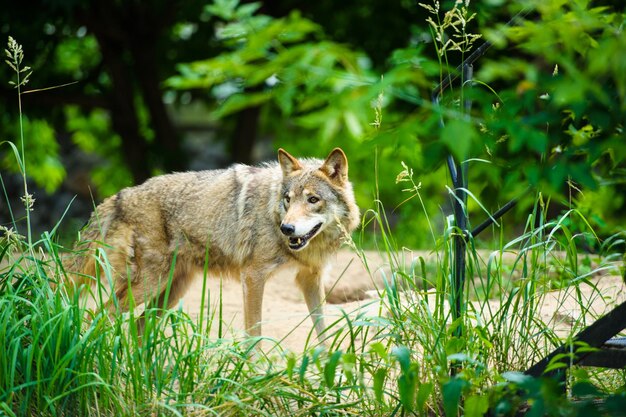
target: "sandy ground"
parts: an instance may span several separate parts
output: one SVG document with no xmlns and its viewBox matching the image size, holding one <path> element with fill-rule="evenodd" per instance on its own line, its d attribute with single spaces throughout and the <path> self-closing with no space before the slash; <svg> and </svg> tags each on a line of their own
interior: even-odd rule
<svg viewBox="0 0 626 417">
<path fill-rule="evenodd" d="M 264 296 L 262 330 L 263 336 L 280 341 L 282 346 L 291 350 L 302 350 L 307 344 L 307 340 L 311 336 L 310 344 L 315 344 L 316 340 L 312 330 L 313 324 L 301 293 L 294 280 L 295 270 L 283 270 L 266 283 Z M 329 290 L 326 297 L 325 314 L 327 324 L 331 323 L 342 316 L 342 311 L 353 317 L 361 311 L 371 314 L 377 314 L 376 291 L 371 291 L 381 286 L 382 274 L 374 272 L 378 283 L 372 278 L 357 255 L 347 250 L 342 250 L 334 257 L 329 274 L 325 281 L 325 287 Z M 217 311 L 219 304 L 221 285 L 222 313 L 223 321 L 227 329 L 227 337 L 241 337 L 243 333 L 243 308 L 241 284 L 238 280 L 209 277 L 206 284 L 210 299 L 210 310 Z M 200 276 L 192 285 L 182 301 L 184 310 L 194 317 L 200 314 L 203 281 Z M 368 257 L 372 264 L 369 268 L 373 271 L 379 270 L 384 263 L 378 255 L 371 253 Z M 217 337 L 217 326 L 213 325 L 212 331 Z M 265 342 L 266 347 L 271 343 Z"/>
<path fill-rule="evenodd" d="M 381 311 L 376 288 L 382 288 L 383 277 L 388 275 L 388 263 L 377 254 L 372 252 L 366 254 L 369 269 L 373 274 L 368 273 L 359 257 L 348 250 L 342 250 L 336 255 L 328 278 L 325 283 L 328 292 L 325 310 L 327 325 L 346 314 L 353 319 L 358 313 L 372 316 L 379 315 Z M 270 280 L 266 285 L 263 307 L 263 335 L 281 341 L 281 346 L 294 351 L 300 351 L 309 343 L 313 343 L 315 339 L 312 334 L 312 323 L 302 296 L 294 281 L 294 271 L 284 271 Z M 562 291 L 551 291 L 540 306 L 540 313 L 543 321 L 552 324 L 564 337 L 569 331 L 572 324 L 582 313 L 575 300 L 578 295 L 589 301 L 592 310 L 588 322 L 593 322 L 593 317 L 606 312 L 617 303 L 626 299 L 626 291 L 621 277 L 608 275 L 591 277 L 591 283 L 598 288 L 599 292 L 593 290 L 592 286 L 585 284 L 580 286 L 580 296 L 572 288 Z M 243 315 L 241 285 L 238 281 L 211 277 L 207 280 L 211 309 L 217 309 L 221 284 L 222 304 L 222 316 L 227 330 L 226 337 L 241 337 L 243 333 Z M 183 300 L 183 308 L 194 317 L 200 314 L 203 281 L 198 277 Z M 418 255 L 428 257 L 426 253 L 407 253 L 402 255 L 405 264 L 409 264 Z M 218 326 L 214 325 L 212 331 L 216 336 Z"/>
</svg>

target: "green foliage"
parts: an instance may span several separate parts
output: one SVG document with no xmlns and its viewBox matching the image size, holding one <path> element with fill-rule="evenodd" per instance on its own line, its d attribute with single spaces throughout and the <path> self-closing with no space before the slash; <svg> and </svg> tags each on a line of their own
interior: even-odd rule
<svg viewBox="0 0 626 417">
<path fill-rule="evenodd" d="M 99 196 L 108 196 L 114 194 L 122 188 L 132 185 L 130 172 L 123 163 L 123 153 L 121 149 L 121 138 L 116 135 L 111 135 L 110 120 L 108 113 L 102 110 L 94 110 L 88 114 L 84 115 L 76 107 L 68 106 L 65 110 L 67 117 L 67 130 L 72 136 L 72 142 L 80 149 L 89 155 L 94 155 L 100 158 L 99 163 L 94 165 L 91 171 L 91 180 L 97 188 Z"/>
<path fill-rule="evenodd" d="M 296 13 L 281 19 L 255 14 L 257 6 L 244 8 L 234 1 L 212 5 L 207 11 L 226 21 L 218 33 L 227 51 L 214 58 L 178 65 L 180 75 L 169 79 L 169 86 L 181 89 L 211 89 L 213 96 L 223 101 L 214 114 L 220 118 L 249 107 L 263 107 L 265 116 L 263 130 L 273 134 L 275 144 L 304 153 L 318 154 L 320 146 L 340 145 L 349 152 L 359 202 L 366 207 L 372 196 L 396 207 L 398 190 L 386 184 L 368 190 L 359 183 L 372 184 L 379 178 L 388 178 L 398 173 L 397 159 L 403 160 L 416 170 L 424 187 L 442 194 L 442 163 L 450 152 L 460 161 L 470 160 L 470 184 L 480 184 L 476 196 L 490 206 L 519 193 L 528 183 L 559 196 L 569 195 L 569 186 L 591 188 L 609 179 L 623 182 L 625 149 L 619 138 L 623 123 L 622 64 L 619 57 L 605 65 L 621 46 L 625 34 L 620 29 L 623 17 L 607 8 L 589 8 L 586 2 L 539 2 L 527 7 L 536 8 L 541 17 L 509 27 L 498 25 L 481 29 L 498 48 L 518 48 L 512 58 L 483 58 L 478 64 L 474 82 L 448 89 L 436 105 L 430 105 L 430 80 L 456 75 L 451 63 L 466 57 L 482 34 L 471 32 L 474 15 L 465 4 L 456 4 L 448 11 L 441 10 L 438 5 L 422 5 L 430 15 L 428 19 L 437 57 L 432 61 L 423 47 L 395 51 L 384 74 L 374 72 L 364 56 L 326 39 L 318 26 Z M 426 242 L 415 231 L 425 228 L 425 219 L 417 219 L 411 214 L 420 210 L 412 201 L 397 209 L 399 230 L 407 230 L 409 217 L 413 245 Z M 469 114 L 462 104 L 468 98 L 475 103 Z M 479 208 L 472 204 L 468 208 L 475 213 Z M 527 56 L 533 56 L 536 64 L 530 64 Z M 492 190 L 501 189 L 495 200 Z M 438 208 L 428 201 L 430 211 Z"/>
<path fill-rule="evenodd" d="M 54 129 L 44 120 L 40 119 L 32 120 L 24 118 L 23 128 L 24 134 L 29 139 L 24 146 L 24 150 L 26 153 L 25 163 L 28 168 L 30 178 L 37 184 L 50 193 L 56 190 L 65 178 L 66 174 L 65 168 L 61 164 L 59 158 L 59 147 L 55 135 Z M 0 161 L 0 165 L 13 172 L 20 172 L 19 164 L 14 155 L 10 153 L 5 153 Z"/>
<path fill-rule="evenodd" d="M 622 392 L 607 395 L 587 380 L 580 381 L 573 386 L 571 391 L 576 400 L 571 402 L 552 378 L 535 378 L 515 372 L 502 373 L 502 381 L 489 392 L 489 401 L 495 416 L 511 416 L 518 415 L 519 411 L 523 409 L 524 415 L 533 416 L 585 416 L 594 417 L 599 416 L 622 415 L 625 398 Z"/>
<path fill-rule="evenodd" d="M 274 144 L 304 155 L 321 155 L 322 149 L 341 145 L 350 155 L 352 177 L 356 184 L 364 184 L 356 189 L 360 203 L 366 207 L 377 192 L 372 185 L 376 183 L 376 172 L 381 177 L 396 177 L 398 166 L 396 162 L 399 155 L 413 165 L 420 156 L 419 144 L 414 141 L 418 124 L 408 125 L 404 131 L 388 130 L 380 131 L 380 126 L 401 116 L 387 113 L 388 100 L 386 91 L 401 87 L 414 90 L 416 86 L 426 86 L 426 78 L 416 67 L 420 61 L 419 57 L 397 54 L 395 67 L 382 77 L 372 73 L 367 57 L 345 46 L 325 39 L 320 27 L 295 12 L 284 18 L 276 19 L 267 16 L 250 14 L 254 9 L 236 12 L 245 5 L 235 7 L 235 2 L 227 2 L 209 10 L 227 21 L 218 33 L 227 51 L 217 57 L 178 66 L 180 74 L 167 80 L 170 87 L 182 89 L 209 89 L 221 104 L 213 114 L 220 119 L 248 107 L 263 107 L 263 131 L 270 131 L 274 137 Z M 398 190 L 384 186 L 376 198 L 391 200 Z M 379 156 L 376 161 L 372 156 L 378 152 Z"/>
<path fill-rule="evenodd" d="M 270 103 L 285 116 L 296 116 L 295 121 L 300 126 L 321 131 L 322 139 L 329 140 L 343 124 L 354 138 L 361 138 L 368 119 L 358 119 L 356 112 L 349 112 L 345 115 L 328 104 L 332 99 L 335 108 L 338 104 L 335 95 L 354 86 L 356 82 L 364 83 L 363 70 L 358 62 L 360 55 L 341 45 L 326 41 L 312 41 L 308 38 L 320 35 L 320 28 L 295 12 L 285 18 L 275 19 L 262 15 L 250 15 L 254 10 L 243 5 L 237 9 L 220 11 L 219 3 L 207 9 L 223 18 L 230 17 L 229 21 L 219 30 L 218 35 L 226 47 L 232 50 L 210 59 L 179 65 L 180 76 L 169 78 L 168 85 L 177 88 L 212 88 L 215 96 L 224 102 L 216 111 L 216 116 L 223 117 L 246 108 Z M 232 8 L 238 2 L 227 2 Z"/>
<path fill-rule="evenodd" d="M 71 80 L 80 80 L 89 75 L 89 71 L 99 64 L 100 54 L 98 43 L 93 35 L 81 36 L 71 37 L 60 43 L 54 52 L 54 71 L 65 75 Z"/>
<path fill-rule="evenodd" d="M 277 2 L 276 8 L 261 8 L 261 4 L 227 0 L 208 3 L 191 2 L 171 19 L 158 40 L 163 59 L 155 70 L 171 89 L 194 92 L 180 95 L 168 91 L 168 103 L 200 99 L 210 107 L 220 133 L 231 128 L 233 116 L 249 108 L 261 108 L 261 136 L 296 153 L 323 156 L 331 146 L 343 146 L 348 153 L 360 206 L 370 208 L 372 199 L 380 199 L 393 213 L 391 220 L 408 246 L 425 245 L 426 220 L 413 214 L 420 208 L 416 201 L 404 201 L 396 185 L 378 179 L 396 177 L 402 160 L 414 170 L 425 191 L 438 197 L 446 194 L 443 161 L 450 152 L 459 160 L 469 160 L 470 188 L 488 209 L 493 209 L 531 184 L 569 204 L 591 205 L 569 193 L 581 188 L 592 202 L 599 185 L 612 187 L 617 195 L 623 194 L 625 173 L 623 140 L 625 80 L 623 8 L 581 1 L 568 2 L 554 1 L 494 2 L 431 2 L 422 5 L 394 4 L 380 6 L 373 2 L 339 5 L 324 1 L 307 6 L 306 16 L 296 11 L 282 13 L 293 5 L 290 1 Z M 78 101 L 90 103 L 88 108 L 70 109 L 64 104 L 29 116 L 40 132 L 29 139 L 33 147 L 41 140 L 45 156 L 26 152 L 34 179 L 52 191 L 65 174 L 55 161 L 58 157 L 49 137 L 63 133 L 66 127 L 89 130 L 84 121 L 93 122 L 93 112 L 114 114 L 100 98 L 116 87 L 96 34 L 53 8 L 51 18 L 24 23 L 23 31 L 44 37 L 33 44 L 38 71 L 50 85 L 81 79 Z M 126 138 L 115 124 L 98 125 L 98 149 L 91 147 L 107 166 L 93 169 L 99 195 L 107 195 L 132 181 L 122 177 L 134 173 L 131 164 L 114 153 L 128 153 L 128 146 L 146 141 L 148 175 L 167 169 L 160 161 L 162 143 L 157 140 L 145 97 L 127 84 L 134 101 L 140 140 Z M 485 38 L 496 46 L 475 64 L 474 82 L 457 82 L 443 93 L 437 105 L 430 102 L 433 85 L 457 74 L 454 69 Z M 612 234 L 623 219 L 623 204 L 613 201 L 591 218 L 604 236 Z M 376 27 L 363 17 L 373 13 L 381 16 L 405 9 L 407 15 L 386 21 L 399 22 L 392 29 Z M 9 106 L 2 117 L 2 138 L 11 140 L 19 128 Z M 356 39 L 357 35 L 369 41 L 362 52 L 336 39 Z M 138 65 L 127 47 L 116 52 L 124 65 Z M 501 24 L 522 8 L 530 14 L 509 27 Z M 400 45 L 399 33 L 406 38 L 402 49 L 373 50 L 372 45 Z M 430 213 L 439 211 L 440 198 L 427 199 Z M 2 153 L 3 167 L 18 170 L 12 158 Z M 533 203 L 527 198 L 520 205 L 520 214 Z M 473 216 L 482 210 L 471 202 L 468 207 Z M 75 2 L 63 10 L 69 14 L 81 5 Z M 466 98 L 474 101 L 470 112 L 463 105 Z M 123 15 L 124 7 L 118 3 L 112 12 Z M 136 80 L 147 68 L 132 69 Z M 337 10 L 332 16 L 321 16 L 321 12 Z M 372 42 L 371 34 L 386 34 Z M 272 11 L 274 16 L 258 13 L 262 10 Z M 42 183 L 49 175 L 55 181 Z M 74 98 L 74 87 L 66 95 Z"/>
<path fill-rule="evenodd" d="M 479 76 L 483 82 L 498 83 L 508 80 L 516 82 L 499 92 L 502 101 L 495 111 L 489 111 L 492 100 L 479 99 L 488 117 L 485 121 L 487 145 L 496 157 L 506 161 L 510 166 L 527 173 L 526 179 L 533 184 L 548 183 L 553 189 L 562 190 L 566 181 L 570 180 L 584 187 L 596 188 L 599 181 L 610 179 L 624 181 L 623 171 L 626 155 L 626 147 L 621 139 L 626 101 L 623 77 L 624 59 L 616 50 L 626 42 L 626 36 L 621 28 L 624 16 L 605 7 L 593 7 L 586 1 L 566 2 L 532 2 L 532 6 L 541 15 L 539 20 L 525 20 L 515 27 L 499 28 L 499 34 L 487 33 L 487 37 L 502 48 L 518 48 L 521 53 L 534 57 L 537 64 L 530 66 L 520 58 L 482 63 Z M 513 73 L 522 78 L 511 79 Z M 524 155 L 536 155 L 532 159 Z"/>
<path fill-rule="evenodd" d="M 28 166 L 30 177 L 39 185 L 45 188 L 49 192 L 54 191 L 61 183 L 65 176 L 65 168 L 59 163 L 58 146 L 54 131 L 45 120 L 30 120 L 22 116 L 21 112 L 23 88 L 29 81 L 32 71 L 30 67 L 23 65 L 24 55 L 23 48 L 16 40 L 9 36 L 5 62 L 13 71 L 16 78 L 8 82 L 17 90 L 16 101 L 20 112 L 19 117 L 19 125 L 17 126 L 4 115 L 4 119 L 9 125 L 15 128 L 14 135 L 20 139 L 11 141 L 20 148 L 21 161 L 14 153 L 8 152 L 0 155 L 0 166 L 11 171 L 25 175 L 26 166 Z M 31 139 L 27 143 L 24 139 L 25 135 Z"/>
</svg>

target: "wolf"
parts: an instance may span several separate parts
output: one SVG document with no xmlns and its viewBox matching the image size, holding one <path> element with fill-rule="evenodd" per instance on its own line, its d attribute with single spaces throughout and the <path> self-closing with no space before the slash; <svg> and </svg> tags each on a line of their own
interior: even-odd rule
<svg viewBox="0 0 626 417">
<path fill-rule="evenodd" d="M 295 280 L 303 294 L 319 340 L 325 328 L 323 313 L 323 277 L 330 257 L 339 247 L 344 237 L 356 229 L 359 223 L 360 214 L 348 176 L 348 163 L 345 153 L 336 147 L 325 160 L 309 158 L 297 159 L 282 149 L 278 149 L 278 161 L 256 166 L 234 165 L 227 169 L 167 174 L 152 178 L 140 185 L 124 189 L 105 200 L 96 207 L 76 246 L 74 254 L 64 267 L 75 288 L 93 285 L 93 277 L 102 276 L 103 251 L 112 272 L 112 296 L 103 307 L 112 312 L 129 309 L 129 291 L 138 304 L 172 307 L 183 296 L 194 276 L 202 272 L 206 264 L 211 275 L 219 274 L 239 277 L 242 283 L 245 329 L 250 336 L 261 336 L 262 304 L 264 284 L 280 268 L 293 267 L 297 270 Z"/>
</svg>

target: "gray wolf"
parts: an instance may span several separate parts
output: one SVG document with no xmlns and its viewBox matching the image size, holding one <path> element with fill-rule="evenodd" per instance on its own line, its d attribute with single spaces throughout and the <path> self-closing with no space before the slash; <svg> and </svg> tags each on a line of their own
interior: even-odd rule
<svg viewBox="0 0 626 417">
<path fill-rule="evenodd" d="M 323 160 L 308 158 L 298 160 L 282 149 L 278 150 L 278 161 L 258 166 L 235 165 L 227 169 L 169 174 L 155 177 L 140 185 L 124 189 L 97 206 L 76 247 L 87 251 L 73 255 L 64 266 L 74 285 L 93 284 L 94 276 L 104 277 L 97 254 L 104 252 L 112 271 L 113 292 L 117 301 L 110 299 L 105 307 L 112 313 L 118 309 L 129 309 L 129 290 L 138 304 L 144 301 L 149 305 L 171 307 L 183 296 L 194 275 L 202 272 L 207 260 L 209 273 L 240 277 L 243 290 L 245 328 L 250 336 L 261 335 L 262 301 L 265 282 L 281 267 L 297 268 L 296 282 L 303 294 L 319 339 L 325 327 L 323 316 L 323 275 L 329 258 L 339 247 L 343 237 L 357 228 L 360 215 L 348 177 L 348 161 L 343 151 L 337 147 Z"/>
</svg>

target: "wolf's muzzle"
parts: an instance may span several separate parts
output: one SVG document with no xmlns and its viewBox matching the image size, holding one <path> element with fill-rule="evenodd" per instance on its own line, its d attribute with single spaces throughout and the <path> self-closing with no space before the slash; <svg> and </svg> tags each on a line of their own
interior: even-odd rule
<svg viewBox="0 0 626 417">
<path fill-rule="evenodd" d="M 310 230 L 307 234 L 300 236 L 293 236 L 288 239 L 288 245 L 290 249 L 295 250 L 299 250 L 303 248 L 308 244 L 309 240 L 315 236 L 320 229 L 323 223 L 319 223 Z"/>
<path fill-rule="evenodd" d="M 294 234 L 295 230 L 295 226 L 290 224 L 281 224 L 280 229 L 283 234 L 287 236 L 290 236 Z"/>
</svg>

